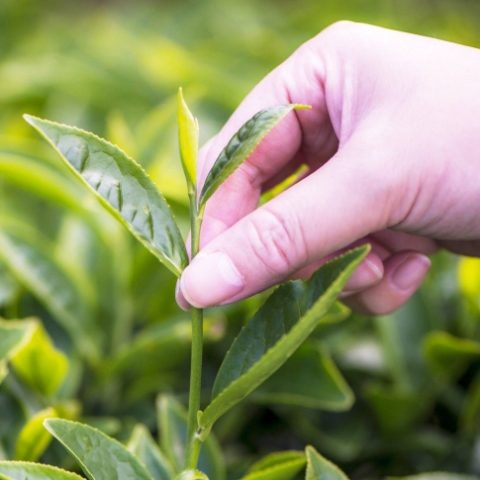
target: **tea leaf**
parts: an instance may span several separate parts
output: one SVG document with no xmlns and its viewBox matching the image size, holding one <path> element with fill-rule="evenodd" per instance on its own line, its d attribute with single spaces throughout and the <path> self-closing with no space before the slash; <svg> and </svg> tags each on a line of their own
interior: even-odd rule
<svg viewBox="0 0 480 480">
<path fill-rule="evenodd" d="M 74 278 L 70 276 L 54 258 L 47 245 L 43 245 L 38 239 L 16 229 L 4 229 L 0 234 L 0 257 L 20 283 L 37 297 L 58 321 L 69 333 L 76 344 L 79 352 L 91 360 L 98 358 L 99 353 L 95 338 L 96 330 L 93 324 L 93 316 L 88 304 Z"/>
<path fill-rule="evenodd" d="M 311 107 L 294 103 L 289 105 L 281 105 L 268 108 L 259 112 L 246 122 L 231 139 L 227 145 L 222 151 L 211 169 L 206 179 L 200 195 L 199 203 L 200 207 L 204 206 L 207 201 L 224 181 L 249 157 L 261 141 L 278 123 L 286 115 L 291 111 L 297 109 L 306 109 Z"/>
<path fill-rule="evenodd" d="M 260 386 L 252 395 L 252 401 L 269 404 L 283 404 L 334 411 L 341 411 L 348 410 L 354 402 L 354 394 L 327 352 L 316 345 L 302 345 L 286 363 Z"/>
<path fill-rule="evenodd" d="M 84 480 L 80 476 L 53 466 L 19 461 L 0 461 L 0 473 L 6 475 L 7 480 L 77 480 Z"/>
<path fill-rule="evenodd" d="M 279 287 L 270 297 L 239 334 L 226 356 L 221 366 L 214 385 L 211 403 L 199 417 L 199 427 L 209 428 L 218 418 L 255 389 L 284 364 L 287 360 L 317 326 L 329 309 L 353 272 L 369 251 L 369 246 L 363 246 L 347 253 L 322 266 L 308 281 L 291 281 Z"/>
<path fill-rule="evenodd" d="M 153 480 L 146 468 L 137 458 L 120 443 L 91 427 L 67 420 L 51 419 L 44 422 L 45 428 L 65 446 L 78 460 L 82 469 L 89 480 L 129 480 L 133 478 L 137 480 Z"/>
<path fill-rule="evenodd" d="M 180 151 L 182 164 L 187 181 L 190 185 L 196 185 L 196 168 L 199 137 L 199 130 L 197 118 L 194 118 L 184 100 L 181 87 L 178 93 L 178 131 Z"/>
<path fill-rule="evenodd" d="M 157 401 L 158 420 L 160 435 L 160 443 L 163 451 L 167 456 L 173 465 L 176 472 L 180 471 L 182 467 L 184 458 L 187 433 L 187 413 L 183 406 L 176 401 L 173 397 L 166 395 L 161 395 Z M 199 456 L 198 469 L 206 474 L 212 480 L 225 480 L 225 468 L 223 456 L 218 444 L 213 434 L 210 434 L 205 441 Z"/>
<path fill-rule="evenodd" d="M 132 436 L 128 445 L 128 449 L 145 465 L 152 476 L 153 480 L 170 480 L 173 476 L 173 470 L 170 464 L 153 440 L 148 430 L 142 425 L 137 425 L 133 431 Z"/>
<path fill-rule="evenodd" d="M 348 477 L 335 465 L 322 456 L 312 447 L 309 445 L 306 449 L 307 461 L 307 465 L 306 480 L 348 480 Z"/>
<path fill-rule="evenodd" d="M 249 470 L 246 476 L 243 477 L 242 480 L 289 480 L 295 477 L 298 473 L 306 464 L 306 458 L 304 452 L 290 451 L 285 452 L 280 452 L 271 454 L 254 464 Z"/>
<path fill-rule="evenodd" d="M 43 423 L 45 419 L 57 417 L 57 412 L 52 408 L 47 408 L 34 415 L 25 425 L 20 432 L 17 441 L 14 456 L 15 460 L 31 461 L 32 462 L 37 461 L 44 452 L 50 443 L 52 438 L 49 432 L 45 430 Z"/>
<path fill-rule="evenodd" d="M 131 159 L 117 147 L 88 132 L 76 128 L 25 115 L 26 121 L 36 128 L 51 144 L 67 164 L 100 199 L 107 209 L 127 227 L 139 241 L 145 245 L 150 251 L 178 277 L 188 262 L 188 258 L 183 240 L 170 210 L 165 200 L 141 166 Z"/>
<path fill-rule="evenodd" d="M 16 354 L 13 358 L 11 362 L 19 376 L 30 386 L 42 394 L 48 396 L 56 392 L 64 379 L 68 369 L 68 360 L 65 354 L 55 348 L 43 327 L 38 321 L 35 330 L 28 343 L 23 346 Z"/>
<path fill-rule="evenodd" d="M 35 322 L 30 320 L 26 321 L 8 321 L 0 320 L 0 361 L 9 358 L 17 353 L 29 340 L 35 329 Z"/>
<path fill-rule="evenodd" d="M 174 480 L 209 480 L 209 479 L 203 472 L 196 470 L 185 470 L 175 477 Z"/>
</svg>

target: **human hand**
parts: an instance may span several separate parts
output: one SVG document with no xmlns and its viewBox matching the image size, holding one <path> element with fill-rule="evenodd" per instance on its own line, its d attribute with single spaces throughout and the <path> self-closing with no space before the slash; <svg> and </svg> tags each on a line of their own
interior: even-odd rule
<svg viewBox="0 0 480 480">
<path fill-rule="evenodd" d="M 296 103 L 312 105 L 312 109 L 293 112 L 271 131 L 245 163 L 220 187 L 207 204 L 201 239 L 202 251 L 183 272 L 176 300 L 184 307 L 189 303 L 198 307 L 230 303 L 259 292 L 291 277 L 307 277 L 325 261 L 353 245 L 370 242 L 372 250 L 350 280 L 343 294 L 345 303 L 360 312 L 378 314 L 390 313 L 404 303 L 421 284 L 430 266 L 428 255 L 440 247 L 468 255 L 480 255 L 480 139 L 480 50 L 362 24 L 339 22 L 302 46 L 286 61 L 265 78 L 247 97 L 220 132 L 200 151 L 199 180 L 200 186 L 219 153 L 242 124 L 261 109 L 277 104 Z M 257 209 L 260 194 L 289 176 L 303 164 L 309 166 L 307 176 L 271 201 Z"/>
</svg>

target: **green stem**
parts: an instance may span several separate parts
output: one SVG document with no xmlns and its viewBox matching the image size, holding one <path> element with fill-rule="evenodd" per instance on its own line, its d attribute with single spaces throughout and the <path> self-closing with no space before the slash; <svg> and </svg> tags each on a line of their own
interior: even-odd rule
<svg viewBox="0 0 480 480">
<path fill-rule="evenodd" d="M 190 385 L 188 415 L 187 440 L 184 469 L 195 469 L 197 465 L 202 441 L 197 433 L 198 422 L 197 421 L 197 414 L 200 409 L 201 383 L 203 345 L 203 310 L 191 307 L 192 331 L 192 345 L 191 362 Z M 199 212 L 197 208 L 196 195 L 196 189 L 191 187 L 189 192 L 190 202 L 191 240 L 191 254 L 192 260 L 199 251 L 200 243 L 200 231 L 203 218 L 203 209 Z"/>
</svg>

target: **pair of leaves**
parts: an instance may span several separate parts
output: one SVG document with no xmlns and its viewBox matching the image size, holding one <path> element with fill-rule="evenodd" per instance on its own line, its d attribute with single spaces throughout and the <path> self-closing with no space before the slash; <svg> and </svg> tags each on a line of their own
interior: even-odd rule
<svg viewBox="0 0 480 480">
<path fill-rule="evenodd" d="M 287 360 L 317 326 L 320 321 L 327 323 L 332 320 L 326 315 L 332 305 L 355 269 L 367 254 L 369 250 L 368 245 L 353 250 L 324 265 L 307 281 L 291 281 L 281 286 L 271 295 L 238 336 L 226 356 L 215 381 L 211 402 L 204 412 L 199 414 L 199 426 L 208 430 L 218 418 L 254 390 L 284 364 Z"/>
</svg>

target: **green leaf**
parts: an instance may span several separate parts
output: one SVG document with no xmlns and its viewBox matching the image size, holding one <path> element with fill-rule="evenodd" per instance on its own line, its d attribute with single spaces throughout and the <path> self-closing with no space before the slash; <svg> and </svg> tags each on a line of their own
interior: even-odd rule
<svg viewBox="0 0 480 480">
<path fill-rule="evenodd" d="M 9 359 L 19 351 L 29 340 L 35 329 L 35 322 L 31 320 L 17 321 L 6 321 L 0 319 L 0 360 Z"/>
<path fill-rule="evenodd" d="M 281 105 L 268 108 L 259 112 L 244 124 L 232 138 L 220 154 L 209 173 L 206 179 L 200 195 L 199 203 L 200 207 L 204 206 L 207 201 L 224 181 L 249 157 L 261 141 L 280 121 L 284 117 L 292 110 L 310 108 L 309 106 L 294 104 L 288 105 Z"/>
<path fill-rule="evenodd" d="M 203 472 L 196 470 L 185 470 L 179 474 L 173 479 L 176 480 L 209 480 L 209 479 Z"/>
<path fill-rule="evenodd" d="M 81 288 L 73 277 L 57 262 L 49 248 L 36 238 L 18 229 L 3 228 L 2 224 L 3 231 L 0 231 L 0 256 L 4 262 L 17 279 L 21 283 L 41 302 L 67 331 L 78 348 L 79 352 L 91 360 L 98 358 L 99 354 L 93 315 L 88 300 L 83 296 Z"/>
<path fill-rule="evenodd" d="M 25 120 L 36 128 L 52 145 L 71 169 L 96 193 L 108 210 L 126 226 L 140 242 L 144 244 L 150 251 L 174 273 L 179 276 L 188 263 L 188 259 L 183 240 L 167 203 L 143 169 L 117 147 L 98 137 L 82 130 L 26 115 Z"/>
<path fill-rule="evenodd" d="M 196 167 L 198 150 L 199 132 L 198 122 L 196 118 L 194 118 L 184 100 L 181 87 L 178 93 L 178 131 L 180 151 L 182 164 L 187 181 L 190 185 L 196 185 Z"/>
<path fill-rule="evenodd" d="M 55 348 L 43 327 L 41 323 L 37 322 L 35 330 L 31 338 L 13 357 L 11 362 L 17 373 L 25 383 L 39 392 L 44 395 L 49 396 L 55 393 L 62 383 L 68 370 L 68 360 L 65 354 Z"/>
<path fill-rule="evenodd" d="M 306 480 L 348 480 L 348 477 L 335 465 L 322 456 L 312 447 L 310 446 L 306 447 L 307 465 Z"/>
<path fill-rule="evenodd" d="M 51 436 L 49 432 L 45 430 L 43 423 L 46 419 L 58 417 L 55 409 L 51 408 L 48 408 L 35 414 L 25 425 L 20 432 L 17 441 L 14 456 L 15 460 L 31 461 L 32 462 L 37 461 L 47 448 L 51 441 Z"/>
<path fill-rule="evenodd" d="M 137 425 L 133 431 L 132 436 L 127 447 L 147 468 L 154 480 L 170 480 L 174 475 L 173 470 L 170 464 L 158 447 L 152 438 L 147 428 L 142 425 Z"/>
<path fill-rule="evenodd" d="M 3 263 L 0 263 L 0 308 L 7 306 L 17 298 L 20 292 L 20 285 L 11 274 Z"/>
<path fill-rule="evenodd" d="M 277 289 L 242 330 L 224 359 L 214 385 L 211 403 L 199 417 L 199 427 L 209 428 L 218 418 L 255 389 L 284 364 L 287 360 L 317 326 L 334 302 L 355 269 L 370 250 L 368 245 L 353 250 L 325 264 L 307 281 L 300 280 L 288 282 Z"/>
<path fill-rule="evenodd" d="M 295 477 L 306 464 L 306 458 L 304 452 L 290 451 L 285 452 L 280 452 L 271 454 L 254 464 L 249 470 L 246 476 L 243 477 L 242 480 L 289 480 Z"/>
<path fill-rule="evenodd" d="M 134 455 L 118 442 L 93 428 L 79 423 L 57 419 L 46 420 L 44 424 L 48 431 L 62 443 L 78 460 L 85 474 L 89 480 L 110 480 L 114 479 L 121 480 L 153 480 L 147 470 Z"/>
<path fill-rule="evenodd" d="M 469 339 L 464 339 L 455 337 L 446 332 L 440 331 L 434 331 L 425 337 L 423 344 L 424 354 L 429 364 L 433 371 L 446 378 L 450 378 L 462 373 L 469 363 L 480 356 L 480 343 Z"/>
<path fill-rule="evenodd" d="M 302 345 L 285 364 L 269 378 L 253 393 L 251 398 L 254 402 L 270 404 L 282 404 L 333 411 L 341 411 L 348 410 L 354 402 L 354 394 L 327 352 L 321 349 L 319 345 Z"/>
<path fill-rule="evenodd" d="M 167 456 L 174 467 L 176 473 L 180 472 L 183 465 L 187 432 L 187 413 L 183 406 L 176 401 L 173 397 L 166 395 L 161 395 L 157 401 L 157 406 L 160 437 L 160 443 L 162 450 Z M 225 466 L 223 456 L 218 444 L 212 433 L 205 439 L 199 458 L 198 469 L 203 472 L 212 480 L 224 480 L 225 476 Z"/>
<path fill-rule="evenodd" d="M 5 475 L 12 480 L 82 480 L 82 477 L 70 472 L 49 465 L 45 465 L 20 461 L 0 461 L 0 473 Z"/>
</svg>

